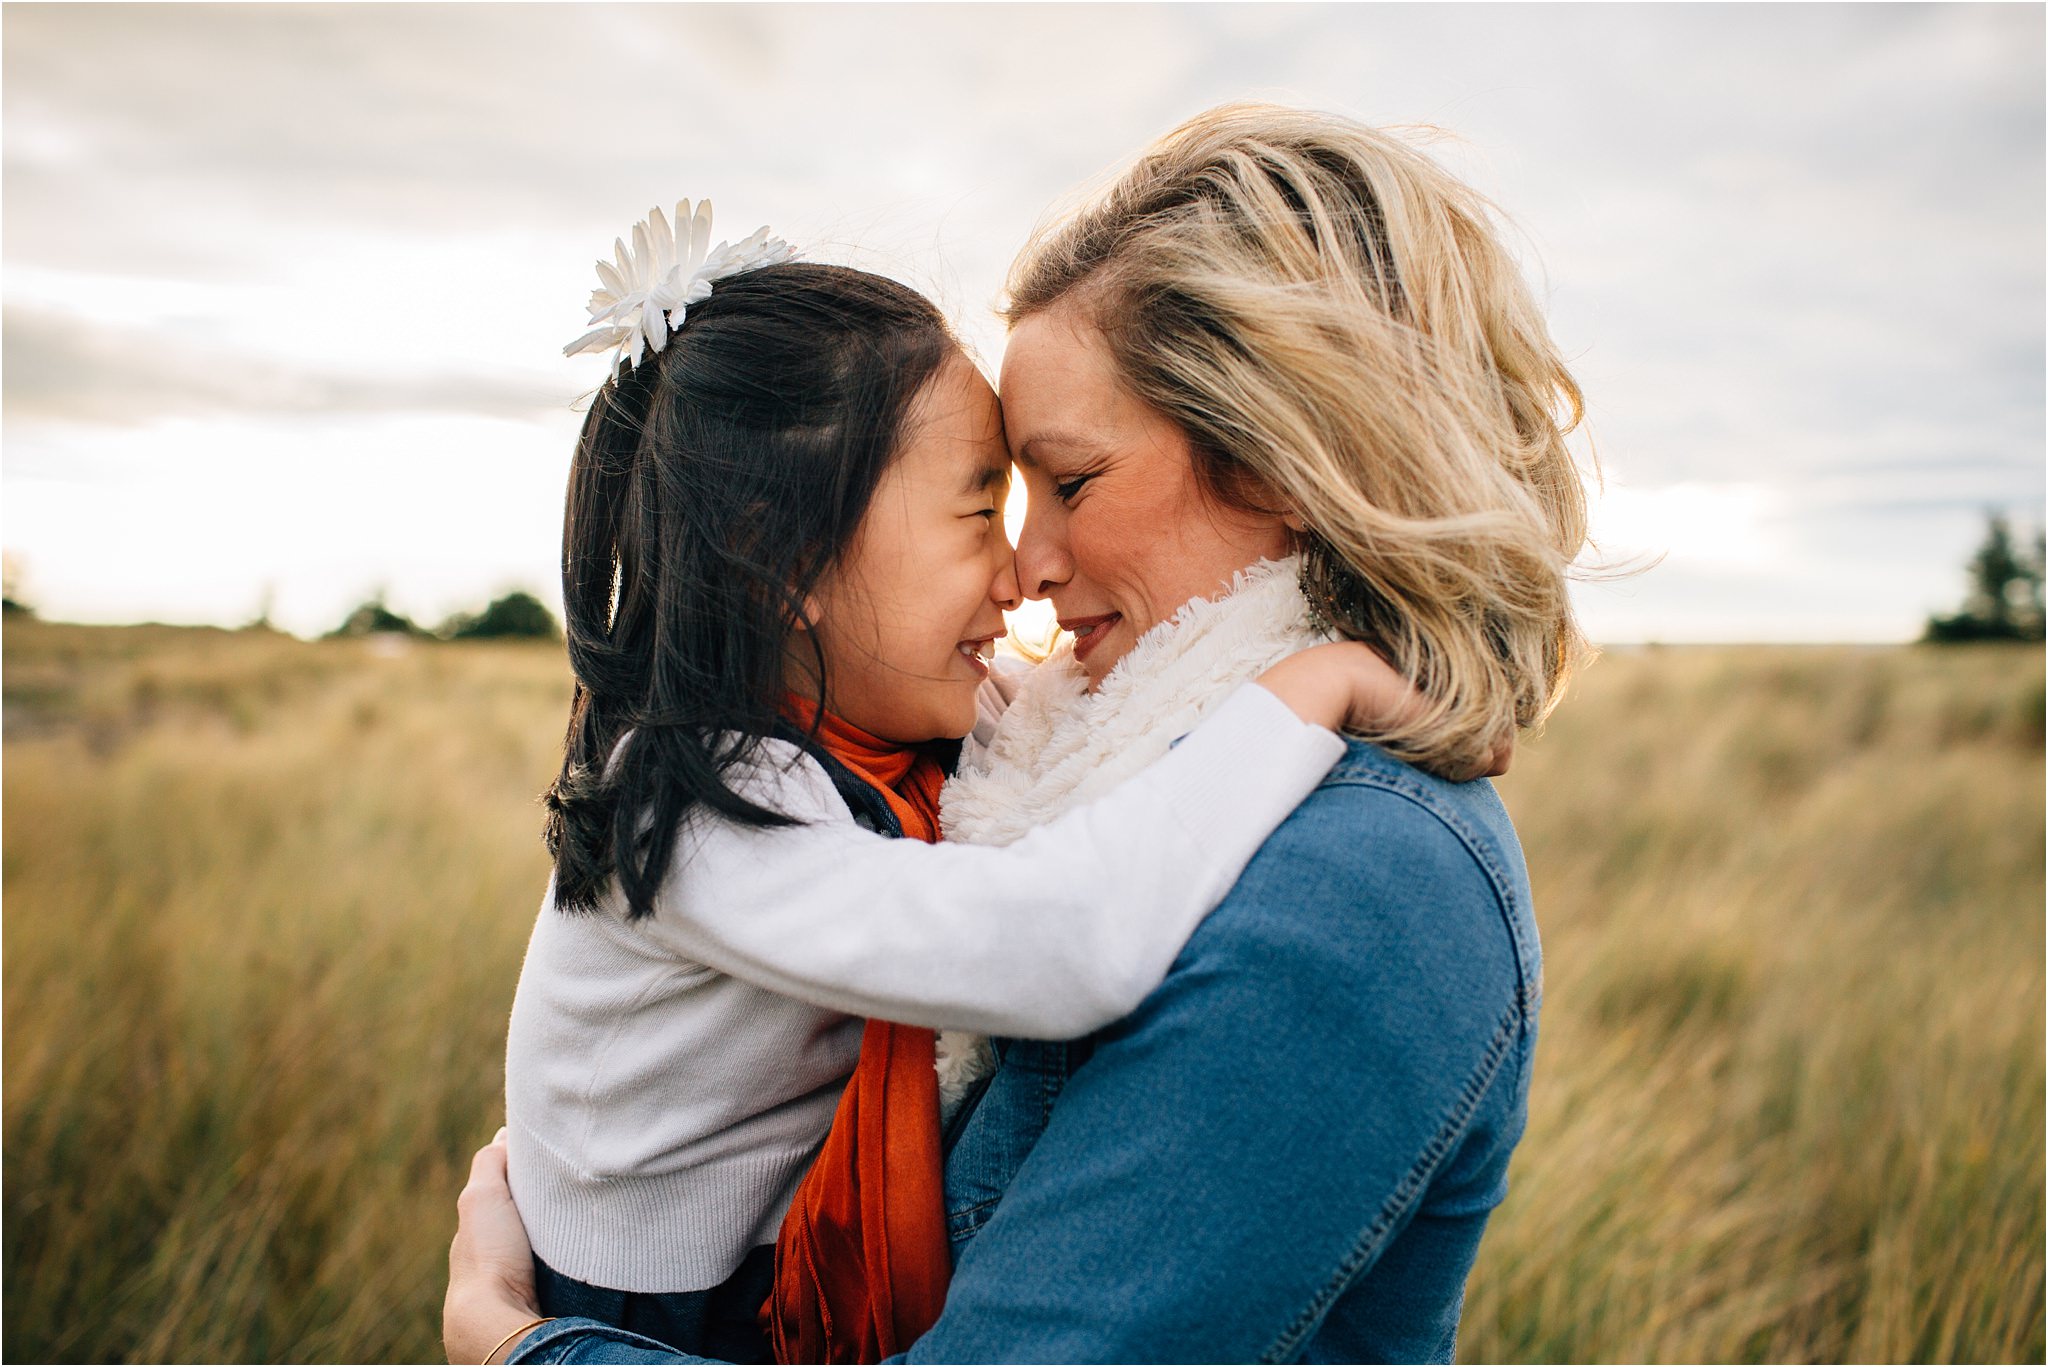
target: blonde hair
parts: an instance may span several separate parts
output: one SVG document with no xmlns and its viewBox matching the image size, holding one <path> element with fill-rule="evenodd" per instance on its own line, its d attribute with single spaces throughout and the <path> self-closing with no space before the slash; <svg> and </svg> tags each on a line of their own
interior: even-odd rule
<svg viewBox="0 0 2048 1367">
<path fill-rule="evenodd" d="M 1292 513 L 1306 524 L 1304 582 L 1314 603 L 1343 633 L 1374 644 L 1419 685 L 1428 703 L 1420 715 L 1376 738 L 1407 758 L 1439 767 L 1473 762 L 1514 729 L 1537 726 L 1555 704 L 1573 667 L 1589 653 L 1567 597 L 1567 572 L 1586 539 L 1585 489 L 1563 438 L 1582 417 L 1582 397 L 1478 194 L 1399 139 L 1340 116 L 1247 102 L 1209 110 L 1164 136 L 1092 202 L 1039 230 L 1013 267 L 1004 314 L 1011 325 L 1069 299 L 1102 331 L 1126 386 L 1186 432 L 1204 490 L 1228 505 Z"/>
</svg>

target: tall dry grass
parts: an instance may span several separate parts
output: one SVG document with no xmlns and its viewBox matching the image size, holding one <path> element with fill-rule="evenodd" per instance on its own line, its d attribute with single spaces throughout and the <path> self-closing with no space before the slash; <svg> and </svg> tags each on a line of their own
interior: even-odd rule
<svg viewBox="0 0 2048 1367">
<path fill-rule="evenodd" d="M 2039 649 L 1654 650 L 1601 661 L 1502 786 L 1528 852 L 1545 945 L 1546 995 L 1530 1128 L 1470 1287 L 1463 1352 L 1472 1360 L 2040 1361 L 2043 1355 L 2043 657 Z"/>
<path fill-rule="evenodd" d="M 1530 1132 L 1470 1289 L 1463 1355 L 1473 1359 L 2039 1359 L 2043 1352 L 2042 656 L 2038 650 L 1671 650 L 1604 660 L 1504 785 L 1529 850 L 1546 938 L 1548 998 Z M 568 691 L 560 651 L 536 646 L 422 646 L 388 658 L 366 644 L 162 629 L 90 629 L 10 622 L 5 633 L 4 1356 L 18 1360 L 433 1360 L 446 1245 L 468 1154 L 497 1124 L 504 1017 L 545 870 L 533 797 L 551 775 Z"/>
<path fill-rule="evenodd" d="M 551 776 L 568 690 L 559 649 L 423 646 L 391 659 L 358 642 L 302 643 L 277 636 L 9 625 L 6 635 L 5 899 L 5 1356 L 11 1360 L 434 1360 L 452 1194 L 501 1111 L 503 1029 L 521 953 L 547 875 L 532 798 Z"/>
</svg>

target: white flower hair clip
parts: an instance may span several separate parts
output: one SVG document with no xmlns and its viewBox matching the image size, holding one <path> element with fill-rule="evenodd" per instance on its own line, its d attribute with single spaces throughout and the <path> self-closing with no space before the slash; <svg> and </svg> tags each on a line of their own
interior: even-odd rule
<svg viewBox="0 0 2048 1367">
<path fill-rule="evenodd" d="M 699 201 L 693 214 L 689 199 L 676 204 L 674 231 L 658 206 L 633 227 L 631 250 L 623 239 L 615 239 L 615 264 L 600 259 L 595 266 L 601 283 L 587 305 L 593 329 L 564 348 L 565 356 L 615 349 L 610 374 L 616 379 L 622 364 L 638 365 L 646 351 L 661 353 L 671 332 L 684 324 L 687 307 L 709 296 L 713 281 L 794 258 L 795 250 L 782 239 L 769 237 L 765 225 L 739 243 L 723 242 L 707 251 L 713 210 L 709 200 Z"/>
</svg>

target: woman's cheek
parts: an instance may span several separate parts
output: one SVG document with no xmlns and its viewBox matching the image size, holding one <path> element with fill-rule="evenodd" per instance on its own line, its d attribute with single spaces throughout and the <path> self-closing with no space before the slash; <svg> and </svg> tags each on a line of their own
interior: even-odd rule
<svg viewBox="0 0 2048 1367">
<path fill-rule="evenodd" d="M 1084 581 L 1098 589 L 1107 588 L 1097 567 L 1114 558 L 1113 549 L 1105 545 L 1107 530 L 1101 524 L 1093 506 L 1099 500 L 1089 500 L 1069 511 L 1065 526 L 1068 553 L 1076 580 Z"/>
</svg>

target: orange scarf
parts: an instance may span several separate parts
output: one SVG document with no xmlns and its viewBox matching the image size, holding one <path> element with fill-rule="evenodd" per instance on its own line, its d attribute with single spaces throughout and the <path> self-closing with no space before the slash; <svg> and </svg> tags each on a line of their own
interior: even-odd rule
<svg viewBox="0 0 2048 1367">
<path fill-rule="evenodd" d="M 932 1031 L 870 1020 L 863 1033 L 859 1058 L 822 1149 L 801 1183 L 781 1228 L 775 1253 L 773 1291 L 760 1313 L 778 1363 L 876 1363 L 903 1350 L 938 1319 L 950 1274 Z M 883 796 L 908 839 L 939 840 L 938 796 L 945 774 L 932 758 L 882 741 L 824 712 L 817 737 L 830 755 Z M 804 726 L 817 711 L 815 704 L 792 696 L 787 710 Z"/>
</svg>

